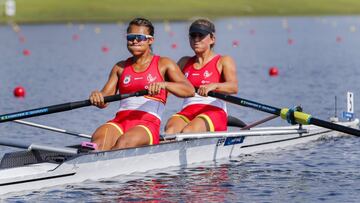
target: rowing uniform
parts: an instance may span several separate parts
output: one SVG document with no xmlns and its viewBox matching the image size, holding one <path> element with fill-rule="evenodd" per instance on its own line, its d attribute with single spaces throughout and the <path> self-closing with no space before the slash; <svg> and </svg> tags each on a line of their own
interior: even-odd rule
<svg viewBox="0 0 360 203">
<path fill-rule="evenodd" d="M 219 99 L 211 97 L 205 97 L 201 96 L 196 93 L 194 97 L 185 98 L 183 103 L 182 110 L 173 116 L 178 116 L 188 123 L 192 120 L 197 117 L 201 118 L 205 120 L 209 126 L 211 132 L 216 131 L 227 131 L 227 112 L 226 103 Z M 217 55 L 212 59 L 200 69 L 195 69 L 194 64 L 196 59 L 195 56 L 189 59 L 183 69 L 183 73 L 195 88 L 197 88 L 202 85 L 213 83 L 225 82 L 222 77 L 217 68 L 217 64 L 221 57 L 221 55 Z"/>
<path fill-rule="evenodd" d="M 131 128 L 137 126 L 144 128 L 150 137 L 150 145 L 159 143 L 159 136 L 161 117 L 162 113 L 163 113 L 167 97 L 167 91 L 162 88 L 160 94 L 153 96 L 145 95 L 147 96 L 131 97 L 121 100 L 120 101 L 120 107 L 115 118 L 107 123 L 116 127 L 120 132 L 122 134 Z M 154 55 L 150 64 L 143 72 L 135 72 L 135 71 L 131 64 L 132 58 L 128 58 L 125 63 L 125 66 L 118 82 L 118 87 L 120 94 L 127 94 L 137 92 L 148 88 L 148 85 L 155 82 L 163 82 L 164 80 L 158 68 L 159 56 Z"/>
</svg>

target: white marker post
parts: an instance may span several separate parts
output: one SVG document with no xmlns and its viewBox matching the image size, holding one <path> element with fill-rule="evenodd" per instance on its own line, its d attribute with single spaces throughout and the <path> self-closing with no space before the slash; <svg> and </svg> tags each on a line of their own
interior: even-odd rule
<svg viewBox="0 0 360 203">
<path fill-rule="evenodd" d="M 6 0 L 5 5 L 5 15 L 11 17 L 15 16 L 16 12 L 16 7 L 15 0 Z"/>
<path fill-rule="evenodd" d="M 354 114 L 354 96 L 353 92 L 347 92 L 347 111 L 345 112 L 343 112 L 343 117 L 349 119 L 347 120 L 351 120 L 353 118 Z"/>
</svg>

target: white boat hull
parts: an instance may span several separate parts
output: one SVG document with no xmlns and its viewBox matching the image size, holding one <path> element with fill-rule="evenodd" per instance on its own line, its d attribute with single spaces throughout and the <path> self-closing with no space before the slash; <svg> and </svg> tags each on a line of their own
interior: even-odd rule
<svg viewBox="0 0 360 203">
<path fill-rule="evenodd" d="M 158 145 L 122 150 L 91 153 L 72 157 L 60 164 L 54 163 L 44 163 L 32 164 L 19 167 L 15 167 L 0 169 L 0 194 L 12 193 L 22 191 L 30 191 L 53 186 L 81 182 L 87 180 L 99 180 L 132 173 L 137 172 L 145 172 L 151 170 L 165 168 L 175 166 L 184 166 L 196 163 L 204 162 L 227 158 L 236 157 L 245 154 L 249 154 L 266 150 L 286 147 L 292 145 L 304 143 L 318 139 L 324 136 L 337 136 L 341 134 L 330 130 L 315 126 L 303 126 L 310 132 L 302 135 L 290 134 L 259 136 L 241 136 L 229 138 L 214 138 L 196 139 L 164 143 Z M 350 127 L 358 128 L 359 119 L 345 124 Z M 268 128 L 256 128 L 256 130 L 269 132 Z M 273 129 L 285 129 L 280 126 Z"/>
</svg>

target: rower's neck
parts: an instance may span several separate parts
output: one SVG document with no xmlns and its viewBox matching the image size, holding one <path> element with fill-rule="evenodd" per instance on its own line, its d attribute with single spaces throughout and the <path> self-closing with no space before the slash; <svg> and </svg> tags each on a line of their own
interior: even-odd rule
<svg viewBox="0 0 360 203">
<path fill-rule="evenodd" d="M 202 66 L 209 62 L 215 55 L 215 53 L 213 51 L 209 50 L 205 51 L 207 52 L 200 53 L 196 53 L 196 58 L 197 64 L 198 62 L 200 66 Z"/>
<path fill-rule="evenodd" d="M 142 71 L 146 69 L 150 64 L 153 57 L 153 54 L 151 53 L 147 53 L 149 54 L 145 54 L 138 56 L 133 56 L 132 59 L 133 65 L 132 65 L 136 72 L 137 71 Z"/>
</svg>

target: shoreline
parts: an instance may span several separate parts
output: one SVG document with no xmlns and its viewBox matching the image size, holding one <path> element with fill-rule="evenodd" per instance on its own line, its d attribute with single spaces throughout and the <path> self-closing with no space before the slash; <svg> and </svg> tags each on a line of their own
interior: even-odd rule
<svg viewBox="0 0 360 203">
<path fill-rule="evenodd" d="M 130 0 L 124 0 L 120 1 L 114 0 L 65 0 L 61 1 L 55 0 L 16 0 L 16 15 L 13 17 L 5 17 L 5 11 L 4 0 L 0 0 L 0 24 L 6 24 L 10 21 L 20 24 L 49 24 L 74 23 L 112 23 L 127 22 L 135 17 L 145 17 L 154 22 L 169 21 L 188 21 L 198 17 L 204 17 L 213 20 L 237 17 L 241 18 L 266 17 L 277 17 L 324 16 L 355 16 L 360 15 L 360 1 L 356 0 L 250 0 L 222 0 L 221 2 L 214 0 L 184 0 L 180 1 L 174 0 L 139 0 L 135 2 Z"/>
</svg>

